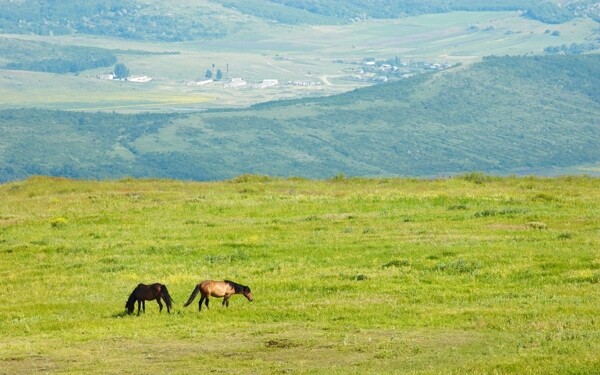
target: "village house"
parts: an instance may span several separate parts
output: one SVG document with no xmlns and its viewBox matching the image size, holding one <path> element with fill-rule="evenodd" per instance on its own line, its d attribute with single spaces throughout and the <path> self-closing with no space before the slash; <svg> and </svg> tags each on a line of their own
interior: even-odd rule
<svg viewBox="0 0 600 375">
<path fill-rule="evenodd" d="M 113 73 L 103 73 L 96 75 L 97 80 L 98 79 L 105 80 L 111 80 L 115 79 L 115 77 Z"/>
<path fill-rule="evenodd" d="M 196 81 L 189 81 L 187 82 L 187 86 L 203 86 L 213 82 L 215 81 L 211 79 L 206 79 L 208 80 Z"/>
<path fill-rule="evenodd" d="M 146 83 L 151 81 L 154 79 L 151 77 L 147 76 L 143 75 L 145 76 L 130 76 L 125 78 L 124 80 L 129 82 L 140 83 Z"/>
<path fill-rule="evenodd" d="M 252 86 L 258 88 L 263 88 L 272 87 L 278 85 L 279 83 L 277 79 L 263 79 L 262 83 Z"/>
<path fill-rule="evenodd" d="M 248 83 L 242 78 L 230 78 L 232 79 L 228 82 L 224 84 L 224 87 L 233 88 L 242 87 L 246 85 Z"/>
</svg>

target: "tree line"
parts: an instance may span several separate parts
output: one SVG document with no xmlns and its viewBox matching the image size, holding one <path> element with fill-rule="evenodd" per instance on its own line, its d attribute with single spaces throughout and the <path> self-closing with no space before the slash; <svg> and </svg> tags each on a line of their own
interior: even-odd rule
<svg viewBox="0 0 600 375">
<path fill-rule="evenodd" d="M 0 38 L 0 58 L 10 61 L 4 65 L 2 68 L 16 70 L 25 70 L 45 72 L 62 74 L 63 73 L 77 73 L 85 70 L 103 67 L 108 67 L 114 65 L 117 61 L 117 57 L 114 51 L 106 49 L 93 47 L 75 46 L 66 46 L 34 41 L 6 38 Z"/>
</svg>

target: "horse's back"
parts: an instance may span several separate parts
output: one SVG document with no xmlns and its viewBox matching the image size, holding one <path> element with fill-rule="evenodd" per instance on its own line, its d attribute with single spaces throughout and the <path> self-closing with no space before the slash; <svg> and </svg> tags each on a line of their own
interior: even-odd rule
<svg viewBox="0 0 600 375">
<path fill-rule="evenodd" d="M 135 288 L 133 292 L 136 296 L 138 296 L 146 291 L 148 287 L 146 284 L 140 283 L 135 287 Z"/>
<path fill-rule="evenodd" d="M 223 281 L 209 280 L 205 280 L 200 283 L 199 288 L 203 295 L 207 296 L 209 295 L 215 297 L 222 297 L 227 294 L 230 287 L 229 283 Z"/>
<path fill-rule="evenodd" d="M 140 283 L 136 288 L 134 292 L 139 300 L 152 300 L 158 298 L 162 291 L 163 285 L 159 283 L 148 284 Z"/>
<path fill-rule="evenodd" d="M 203 292 L 210 293 L 211 290 L 213 290 L 217 281 L 211 280 L 203 280 L 198 286 L 199 290 Z"/>
</svg>

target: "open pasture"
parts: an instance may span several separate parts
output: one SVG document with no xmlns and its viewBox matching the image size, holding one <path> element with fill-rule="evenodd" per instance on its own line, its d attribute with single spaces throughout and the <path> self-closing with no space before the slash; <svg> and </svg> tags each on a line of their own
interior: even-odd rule
<svg viewBox="0 0 600 375">
<path fill-rule="evenodd" d="M 343 176 L 321 181 L 244 176 L 229 181 L 206 183 L 159 180 L 78 181 L 41 177 L 0 185 L 0 290 L 0 374 L 55 373 L 249 373 L 373 374 L 390 373 L 443 374 L 486 373 L 593 373 L 599 368 L 600 328 L 598 309 L 600 270 L 600 180 L 587 177 L 540 178 L 499 178 L 473 174 L 442 180 L 390 179 L 348 179 Z M 214 299 L 209 310 L 198 312 L 196 302 L 184 309 L 183 304 L 200 280 L 226 278 L 251 287 L 254 299 L 253 303 L 238 295 L 231 298 L 229 309 Z M 125 315 L 125 300 L 139 282 L 166 284 L 175 303 L 170 315 L 148 300 L 145 315 Z"/>
<path fill-rule="evenodd" d="M 237 31 L 219 39 L 172 43 L 149 42 L 86 36 L 60 36 L 2 35 L 2 37 L 40 41 L 63 46 L 76 45 L 116 50 L 119 62 L 125 63 L 133 75 L 146 75 L 155 78 L 151 83 L 96 82 L 95 75 L 111 70 L 107 68 L 92 69 L 76 75 L 66 75 L 0 70 L 0 107 L 36 107 L 93 111 L 102 110 L 125 112 L 191 110 L 214 108 L 245 107 L 255 103 L 281 99 L 337 94 L 373 83 L 356 79 L 356 72 L 365 58 L 384 60 L 398 58 L 403 62 L 464 63 L 479 61 L 483 56 L 541 54 L 545 47 L 585 43 L 596 38 L 597 23 L 588 19 L 579 19 L 560 25 L 548 25 L 522 17 L 515 12 L 455 12 L 382 21 L 367 21 L 344 25 L 314 26 L 288 26 L 247 20 Z M 213 64 L 224 73 L 224 80 L 236 77 L 249 81 L 248 87 L 235 89 L 223 87 L 223 81 L 203 86 L 188 86 L 189 82 L 203 80 L 207 69 L 213 69 Z M 250 88 L 251 84 L 261 83 L 263 79 L 277 79 L 282 85 L 269 88 Z M 320 85 L 310 87 L 285 85 L 288 81 L 314 82 Z"/>
</svg>

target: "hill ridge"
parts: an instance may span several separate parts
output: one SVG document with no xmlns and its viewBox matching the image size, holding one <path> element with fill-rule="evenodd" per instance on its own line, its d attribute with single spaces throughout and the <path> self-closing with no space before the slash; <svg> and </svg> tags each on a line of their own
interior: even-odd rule
<svg viewBox="0 0 600 375">
<path fill-rule="evenodd" d="M 0 136 L 5 142 L 0 150 L 0 181 L 8 181 L 38 174 L 83 178 L 155 177 L 200 180 L 228 179 L 244 173 L 315 178 L 326 178 L 342 173 L 349 176 L 436 176 L 478 171 L 500 174 L 525 173 L 577 173 L 579 166 L 595 166 L 600 162 L 600 151 L 597 146 L 600 138 L 600 97 L 595 87 L 600 87 L 600 55 L 513 57 L 491 57 L 469 67 L 356 90 L 335 96 L 264 103 L 247 109 L 189 114 L 150 114 L 128 115 L 30 110 L 0 110 Z"/>
</svg>

